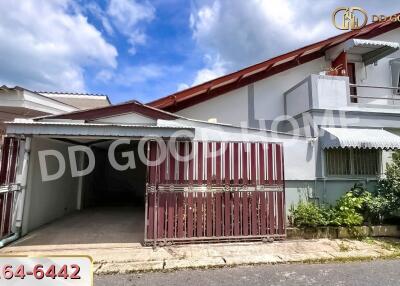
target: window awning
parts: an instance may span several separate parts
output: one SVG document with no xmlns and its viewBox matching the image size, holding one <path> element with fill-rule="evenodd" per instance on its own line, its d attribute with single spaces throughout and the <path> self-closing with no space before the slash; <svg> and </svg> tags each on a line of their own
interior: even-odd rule
<svg viewBox="0 0 400 286">
<path fill-rule="evenodd" d="M 382 129 L 367 129 L 345 128 L 322 128 L 323 135 L 320 139 L 321 145 L 323 149 L 336 148 L 350 148 L 373 149 L 400 149 L 400 137 L 392 133 Z"/>
<path fill-rule="evenodd" d="M 399 43 L 395 42 L 380 41 L 363 39 L 350 39 L 344 43 L 344 51 L 345 51 L 351 54 L 356 54 L 361 55 L 363 61 L 365 65 L 371 64 L 389 55 L 398 50 L 400 46 Z"/>
</svg>

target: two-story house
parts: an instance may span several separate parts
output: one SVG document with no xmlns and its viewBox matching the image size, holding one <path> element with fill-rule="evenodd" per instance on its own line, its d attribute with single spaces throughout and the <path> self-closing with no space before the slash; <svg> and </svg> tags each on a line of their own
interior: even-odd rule
<svg viewBox="0 0 400 286">
<path fill-rule="evenodd" d="M 300 134 L 309 137 L 311 147 L 305 152 L 298 146 L 288 146 L 284 149 L 294 148 L 303 153 L 303 168 L 296 169 L 291 165 L 298 157 L 292 158 L 285 156 L 286 189 L 287 207 L 301 199 L 312 199 L 322 203 L 332 204 L 356 182 L 362 181 L 372 186 L 383 173 L 386 162 L 390 159 L 390 151 L 399 146 L 400 124 L 400 53 L 399 49 L 400 35 L 399 23 L 378 22 L 357 30 L 321 41 L 211 81 L 154 101 L 148 104 L 186 117 L 204 120 L 210 120 L 234 125 Z M 316 149 L 314 154 L 310 149 Z"/>
</svg>

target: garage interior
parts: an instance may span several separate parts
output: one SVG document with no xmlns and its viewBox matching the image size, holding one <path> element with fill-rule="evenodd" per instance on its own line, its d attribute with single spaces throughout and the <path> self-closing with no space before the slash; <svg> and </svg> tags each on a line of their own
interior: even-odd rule
<svg viewBox="0 0 400 286">
<path fill-rule="evenodd" d="M 34 170 L 29 178 L 31 182 L 28 186 L 24 212 L 23 231 L 24 237 L 14 244 L 23 246 L 32 245 L 92 244 L 107 243 L 142 243 L 144 238 L 146 166 L 138 157 L 138 141 L 133 141 L 129 144 L 120 144 L 115 151 L 115 159 L 118 164 L 123 165 L 128 163 L 127 152 L 133 153 L 135 161 L 135 168 L 120 171 L 113 168 L 108 157 L 108 149 L 113 140 L 105 139 L 74 139 L 74 141 L 60 138 L 34 138 L 32 144 L 30 166 Z M 68 155 L 68 147 L 80 144 L 89 145 L 95 155 L 95 167 L 91 173 L 82 177 L 71 177 L 70 162 Z M 65 157 L 66 171 L 60 179 L 49 181 L 42 181 L 39 161 L 38 152 L 50 149 L 57 150 Z M 60 166 L 56 158 L 49 156 L 46 160 L 48 174 L 55 174 Z M 88 166 L 88 156 L 78 156 L 77 164 L 80 171 Z"/>
</svg>

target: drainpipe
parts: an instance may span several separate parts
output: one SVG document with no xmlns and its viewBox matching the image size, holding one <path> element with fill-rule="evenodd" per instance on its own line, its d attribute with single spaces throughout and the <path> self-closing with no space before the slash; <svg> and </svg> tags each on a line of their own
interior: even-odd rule
<svg viewBox="0 0 400 286">
<path fill-rule="evenodd" d="M 24 208 L 26 190 L 28 173 L 29 160 L 31 147 L 31 138 L 27 137 L 25 140 L 23 156 L 21 174 L 17 179 L 17 183 L 20 187 L 20 198 L 16 206 L 16 214 L 15 225 L 16 229 L 15 234 L 0 241 L 0 248 L 1 248 L 10 243 L 20 238 L 22 231 L 23 210 Z"/>
</svg>

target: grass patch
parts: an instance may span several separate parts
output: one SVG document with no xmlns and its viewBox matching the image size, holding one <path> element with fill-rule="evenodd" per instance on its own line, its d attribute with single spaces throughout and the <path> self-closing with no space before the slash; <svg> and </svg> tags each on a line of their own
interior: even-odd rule
<svg viewBox="0 0 400 286">
<path fill-rule="evenodd" d="M 339 245 L 339 251 L 342 252 L 346 252 L 350 251 L 350 246 L 347 245 L 343 242 L 342 241 Z"/>
</svg>

